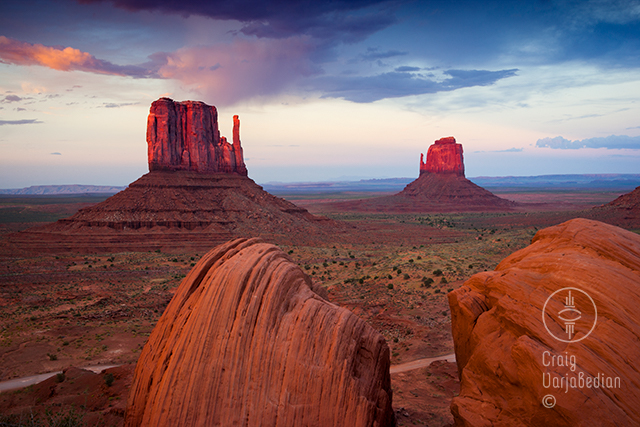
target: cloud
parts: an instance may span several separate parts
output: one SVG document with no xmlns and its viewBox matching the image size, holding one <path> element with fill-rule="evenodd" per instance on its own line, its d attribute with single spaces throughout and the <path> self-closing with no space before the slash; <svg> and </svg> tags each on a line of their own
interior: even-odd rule
<svg viewBox="0 0 640 427">
<path fill-rule="evenodd" d="M 53 152 L 49 154 L 54 155 L 58 155 L 58 156 L 63 154 L 59 153 L 61 152 Z"/>
<path fill-rule="evenodd" d="M 449 70 L 442 73 L 451 77 L 440 81 L 417 74 L 413 74 L 402 72 L 391 72 L 370 76 L 337 76 L 317 77 L 313 83 L 316 89 L 323 92 L 323 98 L 341 98 L 360 103 L 373 102 L 381 99 L 450 91 L 473 86 L 485 86 L 490 85 L 501 79 L 516 75 L 517 69 L 495 71 L 479 70 Z"/>
<path fill-rule="evenodd" d="M 103 103 L 103 106 L 101 107 L 108 108 L 119 108 L 127 106 L 138 105 L 139 105 L 139 102 L 136 102 L 132 103 Z"/>
<path fill-rule="evenodd" d="M 406 66 L 402 66 L 395 68 L 394 72 L 395 71 L 398 72 L 415 72 L 420 71 L 420 68 L 418 67 Z"/>
<path fill-rule="evenodd" d="M 22 98 L 16 95 L 8 95 L 0 102 L 7 103 L 18 102 L 23 100 L 25 98 Z"/>
<path fill-rule="evenodd" d="M 606 137 L 597 137 L 571 141 L 559 136 L 552 138 L 548 138 L 550 137 L 539 139 L 534 146 L 541 148 L 546 147 L 554 149 L 570 149 L 593 148 L 620 149 L 640 149 L 640 136 L 633 137 L 625 135 L 611 135 Z"/>
<path fill-rule="evenodd" d="M 43 122 L 36 119 L 24 119 L 20 120 L 0 120 L 0 126 L 3 125 L 13 125 L 32 124 L 38 124 L 43 123 Z"/>
<path fill-rule="evenodd" d="M 139 66 L 122 66 L 98 59 L 90 54 L 71 47 L 55 47 L 38 44 L 32 44 L 0 36 L 0 62 L 18 65 L 39 65 L 62 71 L 81 71 L 102 74 L 137 77 L 153 77 L 153 72 L 146 68 Z"/>
<path fill-rule="evenodd" d="M 237 38 L 232 43 L 222 43 L 210 46 L 203 46 L 180 49 L 171 53 L 154 54 L 154 60 L 164 64 L 159 66 L 158 73 L 161 77 L 173 79 L 204 95 L 208 101 L 218 105 L 228 105 L 244 99 L 277 94 L 292 87 L 303 78 L 316 75 L 323 71 L 310 58 L 317 45 L 309 37 L 299 36 L 285 39 L 272 40 L 268 39 L 248 40 Z"/>
<path fill-rule="evenodd" d="M 391 50 L 382 52 L 377 49 L 379 48 L 368 48 L 366 53 L 360 55 L 360 59 L 368 61 L 372 61 L 394 57 L 407 55 L 409 52 L 405 52 L 396 50 Z"/>
<path fill-rule="evenodd" d="M 129 0 L 112 0 L 114 6 L 133 11 L 149 10 L 182 15 L 198 15 L 221 20 L 235 20 L 244 24 L 240 32 L 246 35 L 276 39 L 304 35 L 323 40 L 338 40 L 350 43 L 359 41 L 397 21 L 392 11 L 396 2 L 387 0 L 359 0 L 315 1 L 301 2 L 297 0 L 247 0 L 218 2 L 210 1 L 189 1 L 159 0 L 151 1 Z M 105 0 L 80 0 L 81 3 L 101 3 Z"/>
</svg>

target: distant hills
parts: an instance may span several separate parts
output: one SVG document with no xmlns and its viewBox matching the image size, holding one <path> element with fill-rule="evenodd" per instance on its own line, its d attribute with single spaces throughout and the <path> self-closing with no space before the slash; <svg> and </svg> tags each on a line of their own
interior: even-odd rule
<svg viewBox="0 0 640 427">
<path fill-rule="evenodd" d="M 561 175 L 519 176 L 495 177 L 480 177 L 468 178 L 475 184 L 488 189 L 495 190 L 517 189 L 522 190 L 556 190 L 563 189 L 586 190 L 595 190 L 600 189 L 629 191 L 640 186 L 640 174 L 569 174 Z M 354 181 L 307 182 L 291 183 L 272 182 L 261 184 L 265 191 L 277 195 L 290 194 L 361 192 L 380 192 L 391 193 L 400 191 L 416 178 L 403 177 L 401 178 L 373 179 Z M 111 194 L 124 190 L 126 186 L 66 185 L 45 185 L 16 189 L 0 189 L 0 194 L 17 195 L 53 195 L 94 193 Z"/>
<path fill-rule="evenodd" d="M 115 194 L 127 188 L 126 186 L 108 186 L 86 185 L 44 185 L 40 186 L 35 186 L 19 189 L 0 189 L 0 194 L 15 195 L 54 195 L 98 193 L 107 194 Z"/>
<path fill-rule="evenodd" d="M 562 189 L 585 190 L 595 190 L 599 189 L 629 191 L 640 185 L 640 174 L 570 174 L 566 175 L 513 176 L 503 177 L 482 177 L 468 178 L 475 184 L 491 190 L 505 190 L 509 189 L 526 190 L 557 190 Z M 270 193 L 278 195 L 289 194 L 357 192 L 399 192 L 416 178 L 403 178 L 374 179 L 355 181 L 346 181 L 303 183 L 285 183 L 273 182 L 262 184 L 263 188 Z"/>
</svg>

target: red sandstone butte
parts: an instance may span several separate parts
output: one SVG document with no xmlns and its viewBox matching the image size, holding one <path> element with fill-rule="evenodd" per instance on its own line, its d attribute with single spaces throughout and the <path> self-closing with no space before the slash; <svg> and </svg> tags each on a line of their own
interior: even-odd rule
<svg viewBox="0 0 640 427">
<path fill-rule="evenodd" d="M 452 174 L 464 176 L 464 171 L 463 150 L 462 145 L 457 143 L 454 137 L 446 137 L 438 140 L 428 148 L 426 164 L 423 160 L 423 155 L 421 152 L 420 165 L 420 175 L 427 173 L 446 174 Z"/>
<path fill-rule="evenodd" d="M 382 335 L 348 310 L 330 303 L 313 290 L 309 277 L 276 246 L 253 239 L 236 239 L 213 249 L 203 257 L 182 282 L 150 336 L 138 360 L 128 401 L 125 419 L 125 426 L 315 426 L 378 427 L 395 425 L 389 369 L 389 349 Z"/>
<path fill-rule="evenodd" d="M 168 98 L 160 98 L 152 103 L 147 123 L 148 163 L 150 171 L 161 170 L 183 170 L 204 173 L 235 173 L 240 175 L 247 176 L 247 171 L 243 158 L 239 135 L 239 117 L 234 115 L 233 145 L 227 142 L 226 138 L 220 136 L 218 126 L 217 108 L 198 101 L 176 102 Z"/>
<path fill-rule="evenodd" d="M 600 222 L 578 218 L 538 231 L 529 246 L 512 254 L 501 262 L 494 271 L 475 274 L 462 287 L 448 294 L 452 317 L 452 331 L 461 383 L 460 395 L 454 398 L 451 407 L 457 426 L 473 427 L 488 426 L 640 426 L 640 370 L 637 363 L 640 358 L 640 291 L 640 235 Z M 575 312 L 563 315 L 575 321 L 575 342 L 562 342 L 550 334 L 568 340 L 562 314 L 571 305 L 581 313 L 577 318 Z M 573 288 L 574 304 L 567 304 L 567 288 Z M 613 379 L 603 381 L 604 387 L 593 386 L 596 377 Z M 597 308 L 597 316 L 592 304 L 582 292 L 588 294 Z M 555 398 L 555 405 L 550 409 L 542 402 L 553 402 Z M 559 299 L 552 297 L 556 291 L 564 292 Z"/>
</svg>

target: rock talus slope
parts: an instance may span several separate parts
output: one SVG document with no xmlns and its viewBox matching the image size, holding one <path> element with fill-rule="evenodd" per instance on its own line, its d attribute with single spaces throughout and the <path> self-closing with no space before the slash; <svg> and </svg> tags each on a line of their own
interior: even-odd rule
<svg viewBox="0 0 640 427">
<path fill-rule="evenodd" d="M 537 232 L 529 247 L 516 252 L 501 262 L 494 271 L 476 274 L 461 287 L 449 294 L 452 317 L 452 329 L 461 381 L 461 393 L 451 404 L 457 426 L 623 426 L 640 425 L 640 331 L 640 235 L 610 225 L 585 219 L 575 219 Z M 581 313 L 579 317 L 561 313 L 571 307 Z M 568 327 L 569 319 L 574 322 L 573 335 Z M 555 404 L 552 408 L 545 407 L 550 401 Z"/>
<path fill-rule="evenodd" d="M 333 305 L 312 291 L 309 278 L 277 247 L 252 239 L 238 239 L 220 246 L 206 254 L 184 280 L 149 338 L 138 361 L 126 411 L 126 426 L 229 426 L 385 426 L 396 425 L 391 403 L 388 345 L 380 334 L 348 310 Z"/>
</svg>

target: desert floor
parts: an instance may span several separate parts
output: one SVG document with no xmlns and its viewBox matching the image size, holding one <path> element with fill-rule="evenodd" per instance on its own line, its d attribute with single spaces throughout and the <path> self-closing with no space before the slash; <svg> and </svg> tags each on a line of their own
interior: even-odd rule
<svg viewBox="0 0 640 427">
<path fill-rule="evenodd" d="M 92 254 L 69 253 L 51 254 L 19 254 L 4 250 L 0 252 L 0 381 L 67 369 L 99 365 L 124 365 L 99 374 L 71 369 L 40 384 L 0 394 L 0 421 L 14 421 L 35 416 L 70 419 L 78 425 L 121 425 L 134 365 L 142 347 L 182 279 L 204 253 L 125 252 Z M 347 242 L 326 241 L 312 246 L 279 245 L 312 279 L 326 287 L 331 301 L 353 311 L 384 335 L 390 348 L 392 365 L 454 353 L 447 293 L 476 273 L 493 269 L 506 256 L 528 245 L 538 229 L 576 217 L 590 217 L 614 223 L 620 219 L 615 213 L 595 213 L 590 207 L 612 201 L 620 192 L 511 192 L 499 196 L 533 205 L 511 213 L 371 214 L 328 212 L 322 207 L 336 198 L 298 195 L 291 201 L 311 211 L 353 224 L 354 230 Z M 457 367 L 453 362 L 437 361 L 427 366 L 392 374 L 393 400 L 399 425 L 447 426 L 453 422 L 448 405 L 459 390 Z M 77 209 L 103 200 L 104 196 L 51 198 L 0 197 L 0 247 L 11 232 L 72 215 Z M 637 225 L 625 225 L 638 233 Z"/>
</svg>

